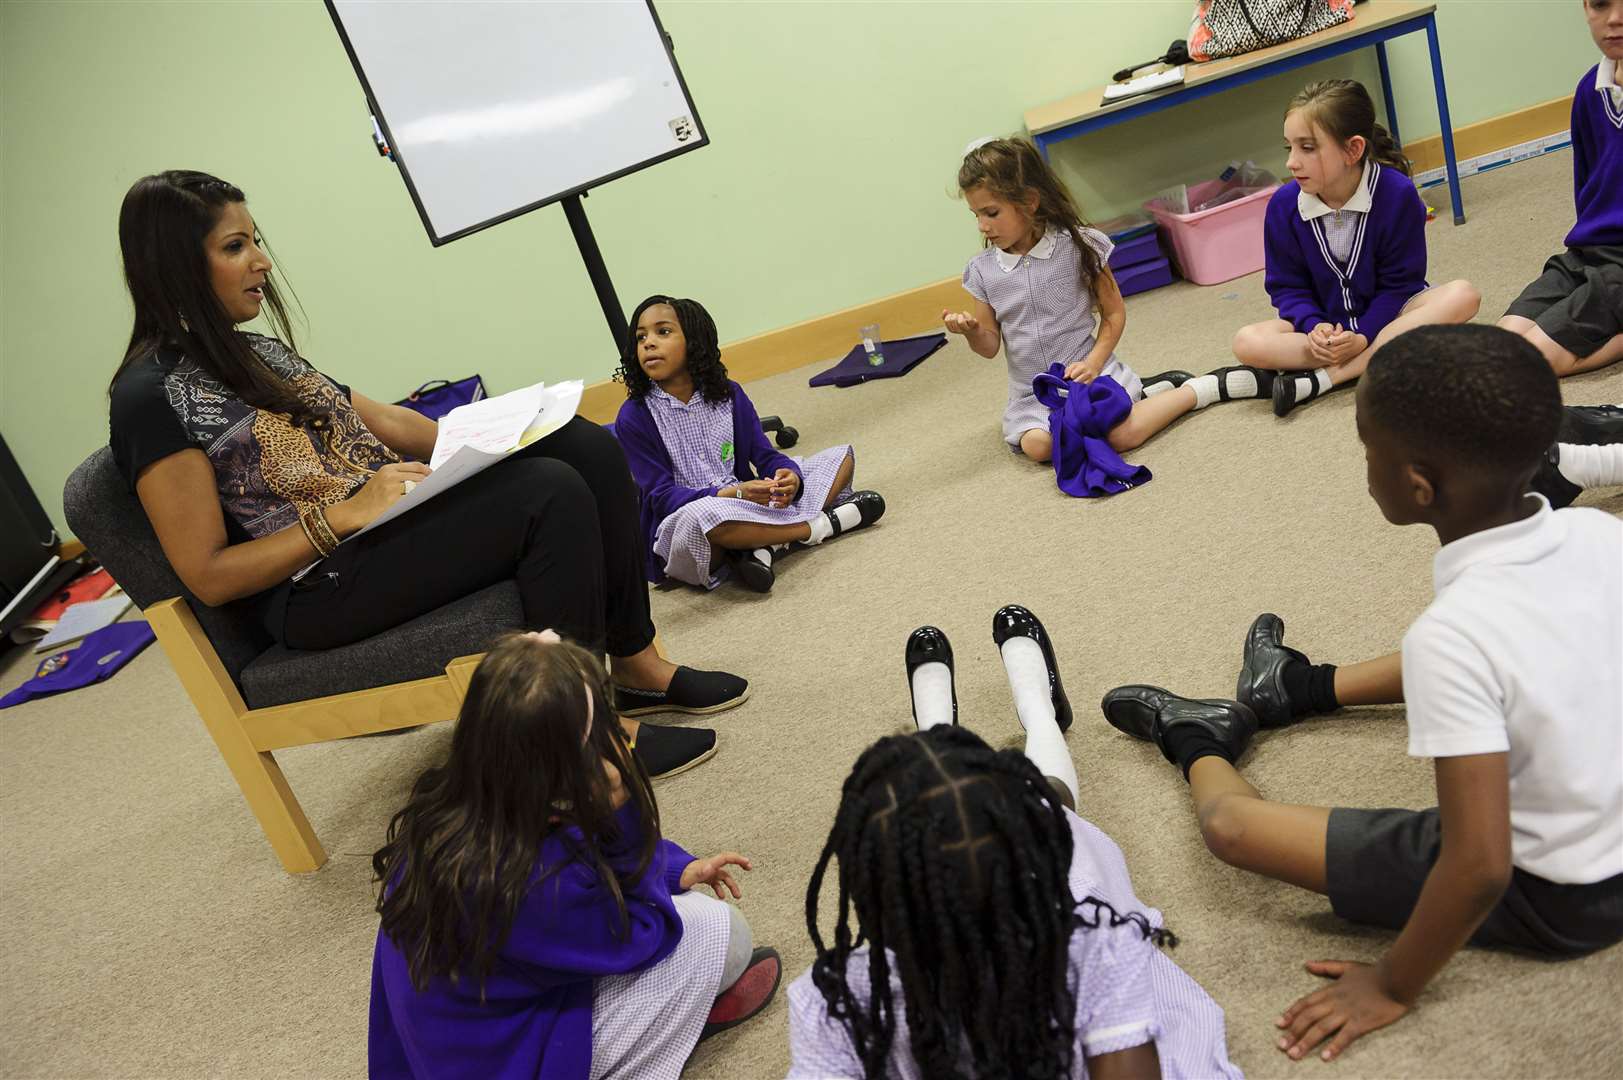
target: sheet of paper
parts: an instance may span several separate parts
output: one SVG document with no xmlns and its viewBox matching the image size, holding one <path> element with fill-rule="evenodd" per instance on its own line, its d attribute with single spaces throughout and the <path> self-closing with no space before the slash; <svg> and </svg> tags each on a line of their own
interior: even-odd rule
<svg viewBox="0 0 1623 1080">
<path fill-rule="evenodd" d="M 517 446 L 548 398 L 546 383 L 539 383 L 532 386 L 458 407 L 440 419 L 435 446 L 429 463 L 430 469 L 437 469 L 463 446 L 500 454 Z"/>
<path fill-rule="evenodd" d="M 117 621 L 132 606 L 132 599 L 127 595 L 121 592 L 102 599 L 73 604 L 64 611 L 56 626 L 36 644 L 35 651 L 40 652 L 56 646 L 74 641 Z"/>
</svg>

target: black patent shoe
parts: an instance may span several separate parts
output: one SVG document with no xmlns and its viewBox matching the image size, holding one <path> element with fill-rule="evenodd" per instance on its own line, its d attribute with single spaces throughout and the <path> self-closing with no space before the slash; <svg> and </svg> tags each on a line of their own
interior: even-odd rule
<svg viewBox="0 0 1623 1080">
<path fill-rule="evenodd" d="M 1143 387 L 1147 390 L 1150 386 L 1165 382 L 1170 384 L 1170 388 L 1175 389 L 1181 386 L 1195 377 L 1191 372 L 1176 369 L 1161 372 L 1141 380 Z"/>
<path fill-rule="evenodd" d="M 1219 699 L 1192 699 L 1183 697 L 1159 687 L 1138 684 L 1119 687 L 1107 692 L 1100 705 L 1108 722 L 1119 730 L 1141 740 L 1154 742 L 1169 761 L 1177 762 L 1168 751 L 1166 737 L 1167 730 L 1183 725 L 1199 726 L 1231 752 L 1231 760 L 1238 760 L 1259 728 L 1255 714 L 1241 702 Z"/>
<path fill-rule="evenodd" d="M 734 575 L 744 586 L 758 593 L 769 592 L 776 580 L 770 548 L 762 548 L 748 551 L 728 550 L 724 556 Z"/>
<path fill-rule="evenodd" d="M 953 678 L 951 685 L 952 693 L 952 725 L 958 725 L 958 705 L 956 696 L 954 658 L 950 642 L 944 632 L 933 626 L 926 625 L 918 628 L 909 635 L 905 648 L 905 666 L 911 700 L 913 689 L 912 678 L 915 670 L 923 664 L 937 662 L 945 664 Z M 916 702 L 913 702 L 913 716 L 916 727 L 918 723 Z"/>
<path fill-rule="evenodd" d="M 1000 649 L 1007 640 L 1017 636 L 1030 638 L 1040 645 L 1045 660 L 1056 721 L 1062 732 L 1068 730 L 1072 722 L 1072 711 L 1063 687 L 1051 641 L 1042 624 L 1029 610 L 1019 605 L 1008 605 L 995 612 L 993 619 L 993 641 Z"/>
<path fill-rule="evenodd" d="M 1559 443 L 1551 446 L 1544 456 L 1529 483 L 1529 490 L 1543 495 L 1554 509 L 1568 507 L 1584 489 L 1568 480 L 1559 468 Z"/>
<path fill-rule="evenodd" d="M 1592 406 L 1568 406 L 1564 408 L 1557 441 L 1579 445 L 1605 445 L 1623 442 L 1623 405 L 1596 405 Z"/>
<path fill-rule="evenodd" d="M 1302 652 L 1282 645 L 1284 625 L 1279 616 L 1266 612 L 1257 617 L 1248 631 L 1243 650 L 1242 668 L 1237 681 L 1236 699 L 1251 710 L 1262 727 L 1275 728 L 1293 723 L 1306 709 L 1307 703 L 1292 702 L 1286 690 L 1282 673 L 1291 662 L 1311 663 Z"/>
<path fill-rule="evenodd" d="M 839 507 L 823 511 L 833 526 L 830 539 L 867 526 L 882 518 L 886 508 L 885 500 L 878 492 L 870 490 L 856 491 L 852 497 L 839 505 L 856 505 L 861 518 L 855 526 L 844 527 L 833 510 Z"/>
</svg>

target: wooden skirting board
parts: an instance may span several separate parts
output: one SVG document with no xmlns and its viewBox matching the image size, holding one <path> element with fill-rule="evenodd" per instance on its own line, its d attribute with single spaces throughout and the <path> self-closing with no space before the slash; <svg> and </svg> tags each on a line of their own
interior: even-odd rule
<svg viewBox="0 0 1623 1080">
<path fill-rule="evenodd" d="M 1564 130 L 1569 126 L 1572 102 L 1571 97 L 1563 97 L 1455 129 L 1453 134 L 1457 159 L 1461 160 L 1507 148 Z M 1445 163 L 1440 135 L 1415 140 L 1405 145 L 1404 150 L 1411 160 L 1416 174 L 1432 169 L 1442 168 Z"/>
</svg>

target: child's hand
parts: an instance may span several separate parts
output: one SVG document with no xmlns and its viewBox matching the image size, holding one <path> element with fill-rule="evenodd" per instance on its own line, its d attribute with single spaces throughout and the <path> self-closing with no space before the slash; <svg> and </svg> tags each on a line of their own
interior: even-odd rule
<svg viewBox="0 0 1623 1080">
<path fill-rule="evenodd" d="M 1338 980 L 1331 985 L 1299 999 L 1289 1007 L 1276 1023 L 1287 1032 L 1278 1040 L 1278 1047 L 1294 1060 L 1300 1060 L 1324 1039 L 1330 1040 L 1320 1055 L 1322 1060 L 1332 1061 L 1350 1044 L 1363 1035 L 1395 1022 L 1407 1013 L 1409 1006 L 1391 997 L 1384 987 L 1378 967 L 1363 963 L 1325 960 L 1308 962 L 1305 967 L 1310 973 Z"/>
<path fill-rule="evenodd" d="M 948 331 L 955 334 L 965 335 L 980 329 L 979 321 L 973 316 L 967 312 L 951 312 L 944 309 L 942 313 L 942 318 L 945 326 Z"/>
<path fill-rule="evenodd" d="M 714 891 L 718 899 L 727 899 L 725 889 L 731 892 L 732 898 L 740 898 L 742 894 L 739 886 L 725 867 L 732 865 L 747 871 L 753 869 L 749 859 L 737 852 L 725 851 L 704 859 L 696 859 L 685 868 L 680 879 L 680 885 L 685 890 L 692 889 L 700 885 L 707 885 Z"/>
<path fill-rule="evenodd" d="M 733 487 L 734 497 L 739 497 L 764 506 L 770 505 L 776 481 L 772 479 L 759 479 L 740 482 Z"/>
<path fill-rule="evenodd" d="M 1066 367 L 1064 374 L 1066 380 L 1084 383 L 1090 383 L 1099 375 L 1103 365 L 1102 361 L 1090 357 L 1072 363 Z"/>
<path fill-rule="evenodd" d="M 1339 365 L 1351 360 L 1364 351 L 1368 343 L 1364 335 L 1355 332 L 1341 330 L 1338 326 L 1338 331 L 1327 344 L 1328 351 L 1331 357 L 1331 366 Z"/>
<path fill-rule="evenodd" d="M 1339 331 L 1339 327 L 1326 323 L 1319 323 L 1307 336 L 1307 347 L 1311 366 L 1320 367 L 1328 366 L 1334 362 L 1330 344 Z"/>
<path fill-rule="evenodd" d="M 769 506 L 777 508 L 785 507 L 797 497 L 800 489 L 800 478 L 794 471 L 787 468 L 780 468 L 773 476 L 773 492 Z"/>
</svg>

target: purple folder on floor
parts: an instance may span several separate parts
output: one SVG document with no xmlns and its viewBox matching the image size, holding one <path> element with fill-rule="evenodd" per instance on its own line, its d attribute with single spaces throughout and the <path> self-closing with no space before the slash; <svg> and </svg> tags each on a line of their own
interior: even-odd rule
<svg viewBox="0 0 1623 1080">
<path fill-rule="evenodd" d="M 812 377 L 809 382 L 812 387 L 831 385 L 843 387 L 856 385 L 872 379 L 897 377 L 905 374 L 946 343 L 946 335 L 941 332 L 914 337 L 883 341 L 882 346 L 884 362 L 881 366 L 870 365 L 863 345 L 856 345 L 839 364 Z"/>
</svg>

